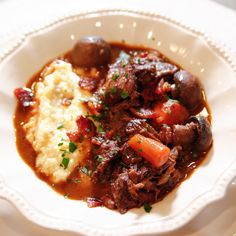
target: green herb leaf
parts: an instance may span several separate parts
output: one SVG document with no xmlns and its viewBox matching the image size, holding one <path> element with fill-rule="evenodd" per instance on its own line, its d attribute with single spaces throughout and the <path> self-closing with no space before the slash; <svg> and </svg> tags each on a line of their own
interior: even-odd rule
<svg viewBox="0 0 236 236">
<path fill-rule="evenodd" d="M 70 194 L 69 193 L 65 193 L 64 196 L 65 199 L 69 199 L 68 198 Z"/>
<path fill-rule="evenodd" d="M 126 91 L 122 91 L 121 96 L 122 99 L 125 99 L 129 97 L 129 93 Z"/>
<path fill-rule="evenodd" d="M 85 175 L 90 176 L 90 171 L 88 166 L 87 165 L 85 166 L 80 169 L 82 173 L 87 174 Z"/>
<path fill-rule="evenodd" d="M 102 119 L 103 115 L 101 112 L 100 114 L 96 115 L 87 115 L 87 117 L 91 117 L 94 121 L 100 121 Z"/>
<path fill-rule="evenodd" d="M 142 148 L 137 149 L 140 151 L 138 152 L 143 152 Z"/>
<path fill-rule="evenodd" d="M 152 208 L 149 203 L 144 203 L 144 206 L 143 204 L 145 212 L 150 213 L 152 209 Z"/>
<path fill-rule="evenodd" d="M 73 153 L 77 148 L 77 145 L 71 141 L 69 143 L 69 152 Z"/>
<path fill-rule="evenodd" d="M 65 170 L 68 166 L 70 159 L 65 157 L 63 157 L 61 164 L 62 168 L 63 166 Z"/>
<path fill-rule="evenodd" d="M 119 76 L 119 73 L 115 73 L 112 78 L 113 81 L 117 80 Z"/>
<path fill-rule="evenodd" d="M 109 106 L 107 105 L 105 105 L 104 108 L 105 111 L 108 111 L 109 110 Z"/>
<path fill-rule="evenodd" d="M 63 142 L 60 142 L 59 144 L 58 142 L 58 146 L 62 146 L 63 144 Z"/>
<path fill-rule="evenodd" d="M 97 155 L 96 158 L 97 162 L 101 163 L 104 159 L 105 158 L 101 155 Z"/>
<path fill-rule="evenodd" d="M 165 95 L 165 99 L 168 100 L 171 98 L 167 95 Z"/>
<path fill-rule="evenodd" d="M 76 183 L 81 183 L 81 180 L 77 178 L 72 180 L 74 184 L 75 183 L 78 184 Z"/>
<path fill-rule="evenodd" d="M 62 125 L 57 126 L 57 128 L 58 130 L 64 128 L 64 125 L 60 124 Z"/>
<path fill-rule="evenodd" d="M 116 87 L 112 87 L 111 86 L 110 91 L 111 94 L 115 94 L 117 92 L 117 88 Z"/>
<path fill-rule="evenodd" d="M 99 125 L 98 130 L 99 133 L 104 133 L 104 129 L 102 125 Z"/>
</svg>

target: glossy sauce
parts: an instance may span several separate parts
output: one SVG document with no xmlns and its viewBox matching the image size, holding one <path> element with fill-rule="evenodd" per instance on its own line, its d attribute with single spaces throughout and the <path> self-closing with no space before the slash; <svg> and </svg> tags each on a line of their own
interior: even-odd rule
<svg viewBox="0 0 236 236">
<path fill-rule="evenodd" d="M 91 183 L 90 179 L 91 178 L 83 174 L 81 176 L 81 167 L 76 168 L 69 177 L 67 182 L 56 184 L 52 183 L 47 176 L 37 171 L 35 167 L 36 153 L 29 142 L 25 137 L 25 133 L 23 129 L 23 124 L 27 122 L 30 116 L 30 109 L 24 110 L 18 103 L 17 105 L 14 120 L 16 135 L 16 144 L 21 157 L 34 171 L 38 177 L 42 180 L 46 182 L 55 190 L 59 193 L 63 195 L 72 199 L 76 199 L 85 200 L 89 197 L 99 197 L 104 195 L 110 191 L 110 186 L 105 184 L 95 184 Z M 129 52 L 132 51 L 139 51 L 143 50 L 148 51 L 153 51 L 153 49 L 149 49 L 142 47 L 132 46 L 128 46 L 124 44 L 120 43 L 111 43 L 112 53 L 112 64 L 118 56 L 121 51 Z M 205 156 L 196 159 L 198 160 L 190 163 L 184 163 L 186 164 L 178 168 L 185 173 L 185 178 L 189 176 L 192 172 L 192 170 L 196 168 L 204 158 Z M 40 81 L 40 75 L 44 68 L 52 62 L 50 61 L 38 72 L 34 75 L 32 77 L 27 84 L 27 88 L 33 88 L 34 83 Z M 98 68 L 99 73 L 98 77 L 104 81 L 108 67 L 102 67 Z M 69 52 L 58 58 L 70 62 L 70 52 Z M 208 113 L 208 118 L 210 122 L 211 118 L 208 106 L 205 103 L 205 107 Z M 89 69 L 85 69 L 85 74 L 90 71 Z M 88 155 L 87 162 L 90 158 Z"/>
</svg>

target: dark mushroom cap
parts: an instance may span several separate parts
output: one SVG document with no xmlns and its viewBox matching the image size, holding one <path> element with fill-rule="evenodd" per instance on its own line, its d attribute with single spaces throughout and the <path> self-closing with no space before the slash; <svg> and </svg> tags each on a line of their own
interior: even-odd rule
<svg viewBox="0 0 236 236">
<path fill-rule="evenodd" d="M 180 70 L 174 74 L 174 80 L 175 84 L 173 86 L 172 90 L 172 94 L 173 98 L 180 100 L 190 111 L 194 111 L 203 106 L 204 100 L 201 86 L 197 78 L 188 72 L 184 70 Z"/>
<path fill-rule="evenodd" d="M 193 122 L 197 124 L 197 129 L 196 129 L 198 136 L 194 144 L 196 152 L 204 152 L 208 151 L 212 144 L 212 133 L 210 123 L 204 116 L 198 115 L 200 116 L 192 116 L 189 121 L 189 122 Z"/>
<path fill-rule="evenodd" d="M 110 46 L 105 40 L 98 36 L 88 36 L 83 38 L 82 38 L 77 42 L 72 50 L 71 55 L 71 57 L 72 63 L 78 66 L 83 67 L 92 67 L 106 65 L 109 63 L 111 56 L 111 50 Z"/>
</svg>

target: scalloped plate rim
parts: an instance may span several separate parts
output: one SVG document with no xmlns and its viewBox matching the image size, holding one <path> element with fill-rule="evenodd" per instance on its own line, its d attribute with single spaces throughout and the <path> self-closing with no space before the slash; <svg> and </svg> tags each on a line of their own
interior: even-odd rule
<svg viewBox="0 0 236 236">
<path fill-rule="evenodd" d="M 115 228 L 111 229 L 97 228 L 92 229 L 89 225 L 84 225 L 84 222 L 79 222 L 75 220 L 74 222 L 64 222 L 69 221 L 59 217 L 56 219 L 37 210 L 32 207 L 29 202 L 26 202 L 23 198 L 21 194 L 8 187 L 2 176 L 0 176 L 0 197 L 7 200 L 14 206 L 29 220 L 43 227 L 48 228 L 73 232 L 82 233 L 93 235 L 110 235 L 125 234 L 156 233 L 156 232 L 160 233 L 169 232 L 181 227 L 187 223 L 205 207 L 211 203 L 218 200 L 223 197 L 229 184 L 236 175 L 236 161 L 234 161 L 224 173 L 216 182 L 214 186 L 211 190 L 206 192 L 190 203 L 191 207 L 185 208 L 181 214 L 177 218 L 175 214 L 169 219 L 164 221 L 159 219 L 157 222 L 152 222 L 147 225 L 145 224 L 134 225 L 128 226 L 123 229 L 119 229 Z M 108 14 L 131 14 L 140 15 L 144 17 L 151 17 L 155 19 L 160 19 L 173 24 L 192 33 L 197 37 L 202 38 L 213 51 L 217 53 L 218 56 L 226 61 L 234 73 L 236 78 L 236 66 L 231 52 L 227 51 L 224 47 L 220 46 L 211 39 L 203 32 L 170 17 L 160 13 L 143 11 L 126 8 L 103 8 L 98 10 L 75 12 L 55 19 L 35 29 L 29 31 L 22 35 L 20 39 L 0 56 L 0 66 L 4 65 L 4 63 L 25 41 L 41 31 L 55 25 L 81 18 L 86 18 L 93 14 L 105 15 Z"/>
</svg>

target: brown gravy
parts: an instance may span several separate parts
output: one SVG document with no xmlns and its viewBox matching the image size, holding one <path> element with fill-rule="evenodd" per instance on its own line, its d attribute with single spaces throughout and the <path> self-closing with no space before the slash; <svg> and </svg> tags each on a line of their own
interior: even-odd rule
<svg viewBox="0 0 236 236">
<path fill-rule="evenodd" d="M 75 199 L 86 200 L 87 197 L 99 197 L 110 191 L 110 187 L 105 184 L 94 184 L 89 181 L 89 176 L 87 180 L 79 182 L 81 175 L 80 169 L 76 168 L 70 176 L 67 182 L 56 184 L 52 183 L 47 176 L 37 171 L 35 167 L 36 153 L 32 147 L 32 146 L 25 137 L 25 133 L 22 127 L 25 122 L 29 119 L 30 114 L 30 110 L 23 110 L 19 104 L 17 105 L 14 118 L 14 122 L 16 135 L 16 143 L 19 153 L 22 158 L 34 171 L 39 178 L 44 181 L 51 186 L 54 190 L 68 198 Z M 132 46 L 128 46 L 124 44 L 120 43 L 111 43 L 112 53 L 112 61 L 113 63 L 121 51 L 130 52 L 128 51 L 149 50 L 154 50 L 142 47 Z M 185 178 L 189 176 L 192 172 L 201 162 L 204 158 L 204 156 L 195 161 L 191 163 L 191 167 L 189 162 L 183 166 L 181 166 L 181 170 L 185 173 Z M 27 87 L 31 88 L 34 83 L 40 80 L 40 75 L 42 71 L 46 65 L 50 64 L 51 60 L 38 72 L 30 78 L 29 82 L 27 83 Z M 69 52 L 57 58 L 70 62 L 70 52 Z M 97 68 L 100 72 L 101 79 L 103 79 L 108 69 L 109 68 Z M 205 108 L 207 109 L 208 113 L 208 118 L 210 121 L 211 117 L 207 104 L 205 104 Z"/>
</svg>

